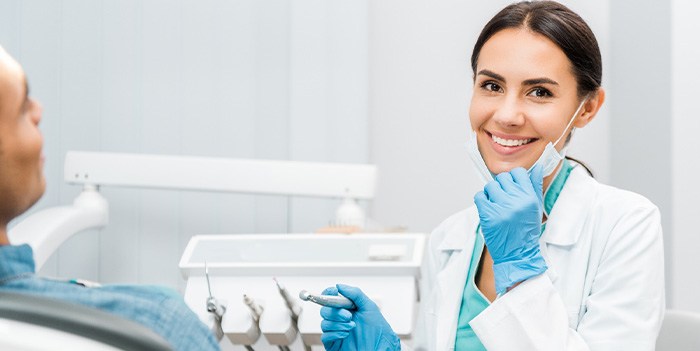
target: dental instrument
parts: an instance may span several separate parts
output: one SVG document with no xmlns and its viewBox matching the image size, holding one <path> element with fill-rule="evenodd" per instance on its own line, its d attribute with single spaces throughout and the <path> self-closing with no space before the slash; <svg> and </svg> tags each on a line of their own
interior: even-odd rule
<svg viewBox="0 0 700 351">
<path fill-rule="evenodd" d="M 222 325 L 226 336 L 239 350 L 246 351 L 243 345 L 250 345 L 257 351 L 261 349 L 278 351 L 281 344 L 293 350 L 304 351 L 304 343 L 322 351 L 320 306 L 299 300 L 299 292 L 304 289 L 312 294 L 321 295 L 324 288 L 342 280 L 360 286 L 381 308 L 382 314 L 392 321 L 392 329 L 402 338 L 410 339 L 415 328 L 415 319 L 418 308 L 418 279 L 426 242 L 424 234 L 410 233 L 400 234 L 315 234 L 288 233 L 284 234 L 221 234 L 199 235 L 193 237 L 184 252 L 179 266 L 187 281 L 185 300 L 211 328 L 213 320 L 203 303 L 207 296 L 206 280 L 203 273 L 204 260 L 208 260 L 212 294 L 228 307 Z M 296 326 L 272 278 L 273 276 L 285 287 L 302 309 Z M 249 309 L 244 302 L 243 293 L 265 308 L 259 321 L 260 333 Z M 304 252 L 289 249 L 312 246 L 315 250 Z M 389 299 L 384 291 L 395 291 Z"/>
<path fill-rule="evenodd" d="M 296 324 L 298 320 L 299 315 L 301 314 L 302 308 L 301 306 L 297 304 L 292 296 L 284 286 L 280 284 L 278 280 L 274 276 L 273 279 L 277 286 L 278 290 L 291 314 L 292 318 Z"/>
<path fill-rule="evenodd" d="M 276 284 L 279 292 L 282 296 L 288 309 L 290 311 L 295 328 L 298 330 L 298 322 L 299 316 L 302 312 L 302 308 L 295 300 L 289 292 L 284 286 L 280 284 L 276 277 L 272 277 Z M 310 345 L 303 344 L 305 351 L 311 351 Z M 286 346 L 285 347 L 287 351 L 290 349 Z M 285 350 L 282 350 L 282 346 L 280 346 L 280 350 L 285 351 Z"/>
<path fill-rule="evenodd" d="M 401 350 L 400 340 L 380 311 L 378 305 L 363 293 L 359 288 L 338 283 L 335 287 L 331 287 L 324 290 L 324 294 L 341 294 L 357 302 L 356 309 L 351 312 L 352 317 L 347 319 L 341 318 L 327 318 L 331 315 L 335 315 L 333 307 L 322 307 L 320 313 L 323 318 L 324 332 L 321 337 L 325 350 L 370 350 L 397 351 Z M 349 331 L 345 333 L 339 333 L 334 331 Z"/>
<path fill-rule="evenodd" d="M 309 301 L 320 305 L 329 307 L 342 308 L 351 310 L 356 308 L 355 304 L 350 300 L 340 295 L 336 296 L 326 295 L 314 295 L 305 290 L 301 290 L 299 294 L 299 298 L 304 301 Z"/>
<path fill-rule="evenodd" d="M 262 314 L 264 310 L 264 308 L 255 302 L 255 300 L 245 294 L 243 296 L 244 303 L 248 306 L 251 311 L 251 314 L 255 322 L 258 323 Z"/>
<path fill-rule="evenodd" d="M 264 308 L 256 303 L 255 300 L 245 294 L 243 296 L 243 300 L 246 305 L 250 309 L 252 318 L 255 323 L 257 328 L 259 329 L 259 321 L 262 314 L 264 310 Z M 252 345 L 243 345 L 247 351 L 254 351 Z"/>
<path fill-rule="evenodd" d="M 206 301 L 206 307 L 208 312 L 214 315 L 215 322 L 213 328 L 212 326 L 212 331 L 217 339 L 217 341 L 221 341 L 224 335 L 223 329 L 221 324 L 223 316 L 226 311 L 226 307 L 217 301 L 219 300 L 212 296 L 210 283 L 209 279 L 209 275 L 207 262 L 205 259 L 205 274 L 209 296 Z"/>
</svg>

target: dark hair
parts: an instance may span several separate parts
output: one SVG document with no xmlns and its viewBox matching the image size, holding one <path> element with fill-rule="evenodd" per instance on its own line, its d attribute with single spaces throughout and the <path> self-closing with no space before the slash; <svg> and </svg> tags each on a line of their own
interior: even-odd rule
<svg viewBox="0 0 700 351">
<path fill-rule="evenodd" d="M 602 59 L 597 41 L 591 29 L 581 17 L 562 4 L 552 1 L 523 1 L 507 6 L 492 18 L 484 27 L 475 44 L 471 59 L 472 70 L 475 76 L 480 52 L 483 46 L 493 35 L 502 30 L 512 28 L 526 28 L 547 38 L 560 47 L 572 64 L 572 70 L 577 82 L 577 92 L 580 98 L 596 90 L 601 86 L 602 74 Z"/>
</svg>

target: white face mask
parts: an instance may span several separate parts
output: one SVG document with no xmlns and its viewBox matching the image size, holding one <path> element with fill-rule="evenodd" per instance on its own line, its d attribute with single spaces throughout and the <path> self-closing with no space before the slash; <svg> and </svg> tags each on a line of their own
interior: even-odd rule
<svg viewBox="0 0 700 351">
<path fill-rule="evenodd" d="M 542 154 L 528 171 L 529 175 L 535 165 L 541 165 L 543 170 L 543 176 L 545 177 L 551 174 L 565 157 L 568 146 L 563 147 L 560 153 L 553 145 L 557 145 L 573 122 L 581 109 L 586 100 L 585 98 L 581 103 L 558 139 L 554 143 L 548 142 Z M 482 180 L 485 184 L 493 180 L 495 175 L 490 172 L 478 148 L 476 133 L 472 129 L 467 145 L 469 154 L 475 166 L 475 169 Z"/>
</svg>

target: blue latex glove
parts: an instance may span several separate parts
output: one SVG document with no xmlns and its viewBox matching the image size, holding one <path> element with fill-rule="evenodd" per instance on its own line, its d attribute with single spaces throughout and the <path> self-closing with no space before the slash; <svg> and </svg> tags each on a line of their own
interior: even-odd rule
<svg viewBox="0 0 700 351">
<path fill-rule="evenodd" d="M 326 350 L 333 351 L 369 351 L 373 350 L 390 351 L 400 351 L 400 340 L 386 321 L 376 304 L 371 300 L 358 288 L 337 283 L 336 287 L 327 288 L 323 291 L 323 295 L 338 295 L 338 291 L 342 295 L 353 301 L 357 309 L 349 310 L 340 308 L 322 307 L 320 313 L 323 319 L 321 326 L 323 332 L 321 339 Z"/>
<path fill-rule="evenodd" d="M 474 200 L 479 213 L 481 228 L 486 245 L 494 261 L 494 272 L 497 294 L 501 295 L 509 288 L 517 283 L 541 274 L 546 271 L 547 267 L 540 251 L 539 242 L 543 212 L 542 189 L 543 176 L 541 166 L 535 165 L 530 176 L 524 168 L 516 168 L 508 172 L 501 173 L 496 176 L 494 181 L 489 182 L 482 191 L 476 194 Z"/>
</svg>

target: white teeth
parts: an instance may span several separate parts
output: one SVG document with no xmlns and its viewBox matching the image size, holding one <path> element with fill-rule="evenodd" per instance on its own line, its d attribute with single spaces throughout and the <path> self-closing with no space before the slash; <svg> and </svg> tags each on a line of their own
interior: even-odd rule
<svg viewBox="0 0 700 351">
<path fill-rule="evenodd" d="M 498 144 L 504 146 L 514 147 L 515 146 L 520 146 L 528 143 L 532 141 L 534 139 L 522 139 L 512 140 L 500 138 L 494 135 L 492 135 L 492 139 Z"/>
</svg>

